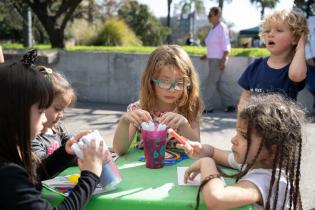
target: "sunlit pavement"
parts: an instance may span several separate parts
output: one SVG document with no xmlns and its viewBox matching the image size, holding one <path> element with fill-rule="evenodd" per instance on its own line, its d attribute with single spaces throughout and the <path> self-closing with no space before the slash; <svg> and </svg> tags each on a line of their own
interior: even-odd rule
<svg viewBox="0 0 315 210">
<path fill-rule="evenodd" d="M 126 111 L 126 106 L 94 103 L 78 103 L 75 108 L 68 109 L 65 113 L 65 125 L 69 132 L 74 133 L 82 130 L 89 129 L 91 130 L 98 129 L 101 133 L 109 146 L 111 147 L 115 129 L 120 117 Z M 232 113 L 216 112 L 204 115 L 203 114 L 201 125 L 201 141 L 204 143 L 208 143 L 222 149 L 229 150 L 231 145 L 230 140 L 235 133 L 236 113 Z M 315 208 L 315 170 L 312 170 L 315 162 L 315 124 L 314 121 L 305 125 L 305 134 L 302 158 L 303 157 L 301 175 L 302 173 L 301 189 L 303 204 L 303 208 L 307 210 Z"/>
</svg>

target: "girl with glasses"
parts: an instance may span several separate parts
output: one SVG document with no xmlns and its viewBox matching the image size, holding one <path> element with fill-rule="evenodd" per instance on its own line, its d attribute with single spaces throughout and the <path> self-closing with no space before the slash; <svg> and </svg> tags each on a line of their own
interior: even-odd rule
<svg viewBox="0 0 315 210">
<path fill-rule="evenodd" d="M 199 122 L 203 107 L 203 103 L 200 96 L 199 87 L 199 81 L 193 65 L 188 55 L 180 46 L 174 45 L 162 46 L 153 51 L 150 56 L 142 77 L 140 95 L 138 101 L 129 105 L 126 113 L 123 114 L 116 129 L 113 144 L 114 149 L 116 153 L 121 154 L 127 152 L 137 130 L 142 122 L 157 121 L 164 124 L 168 127 L 175 129 L 182 135 L 189 139 L 196 141 L 200 141 L 200 129 Z M 143 148 L 142 140 L 138 134 L 136 147 Z M 170 140 L 167 147 L 172 147 L 172 140 Z"/>
</svg>

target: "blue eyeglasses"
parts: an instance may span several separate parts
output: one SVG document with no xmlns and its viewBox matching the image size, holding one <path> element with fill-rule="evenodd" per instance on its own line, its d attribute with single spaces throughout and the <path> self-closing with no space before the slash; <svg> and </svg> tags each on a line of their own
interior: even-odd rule
<svg viewBox="0 0 315 210">
<path fill-rule="evenodd" d="M 162 80 L 157 80 L 153 79 L 151 80 L 162 89 L 169 90 L 173 88 L 174 90 L 181 91 L 190 86 L 190 84 L 189 82 L 179 81 Z"/>
</svg>

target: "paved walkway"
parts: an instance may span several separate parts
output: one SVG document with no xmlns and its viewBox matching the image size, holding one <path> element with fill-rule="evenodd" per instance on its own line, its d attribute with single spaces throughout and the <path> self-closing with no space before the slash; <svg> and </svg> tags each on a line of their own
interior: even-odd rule
<svg viewBox="0 0 315 210">
<path fill-rule="evenodd" d="M 78 103 L 76 107 L 66 111 L 65 116 L 65 123 L 68 130 L 73 133 L 86 129 L 98 129 L 102 134 L 109 146 L 112 146 L 112 142 L 116 126 L 119 119 L 122 114 L 126 109 L 126 106 L 91 103 Z M 204 115 L 202 119 L 201 130 L 201 141 L 204 143 L 208 143 L 219 148 L 229 150 L 231 145 L 230 140 L 235 133 L 236 113 L 227 113 L 219 112 L 211 114 Z M 315 170 L 313 170 L 315 159 L 315 143 L 314 139 L 315 135 L 315 122 L 310 122 L 305 127 L 305 140 L 303 151 L 301 191 L 303 203 L 303 208 L 307 210 L 311 209 L 315 210 Z"/>
</svg>

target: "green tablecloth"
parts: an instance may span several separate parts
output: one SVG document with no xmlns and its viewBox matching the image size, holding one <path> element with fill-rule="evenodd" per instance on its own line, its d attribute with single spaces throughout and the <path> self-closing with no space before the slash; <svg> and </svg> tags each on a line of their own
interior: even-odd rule
<svg viewBox="0 0 315 210">
<path fill-rule="evenodd" d="M 195 201 L 198 189 L 198 186 L 179 186 L 177 183 L 177 166 L 188 166 L 195 160 L 188 159 L 184 160 L 177 164 L 170 166 L 165 166 L 160 169 L 149 169 L 145 167 L 145 163 L 139 161 L 139 157 L 143 156 L 143 151 L 134 150 L 123 156 L 119 157 L 116 163 L 120 171 L 123 178 L 122 182 L 118 184 L 116 190 L 102 194 L 94 195 L 86 207 L 85 210 L 96 210 L 100 209 L 113 210 L 134 209 L 139 210 L 185 210 L 183 209 L 191 210 L 195 205 Z M 59 194 L 43 188 L 42 195 L 54 205 L 56 205 L 63 200 L 63 196 Z M 77 167 L 70 167 L 60 174 L 62 175 L 66 175 L 80 172 Z M 251 210 L 252 206 L 246 206 L 236 209 Z M 231 179 L 224 179 L 228 185 L 235 182 Z M 233 173 L 233 169 L 222 169 L 226 172 Z M 201 204 L 200 209 L 206 209 L 201 198 Z"/>
</svg>

